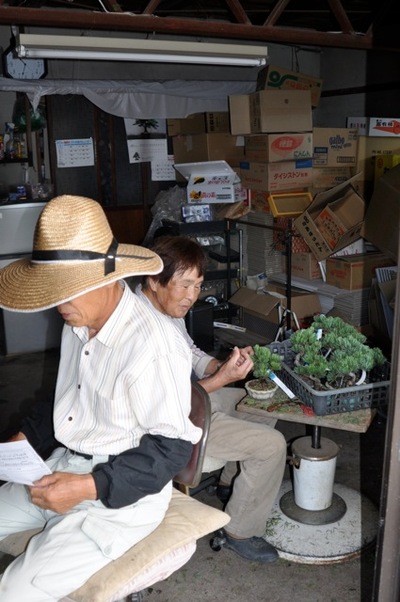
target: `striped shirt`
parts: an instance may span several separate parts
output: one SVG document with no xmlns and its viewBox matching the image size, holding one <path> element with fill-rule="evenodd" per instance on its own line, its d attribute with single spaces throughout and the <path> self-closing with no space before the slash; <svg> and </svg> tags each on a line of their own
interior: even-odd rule
<svg viewBox="0 0 400 602">
<path fill-rule="evenodd" d="M 68 448 L 92 455 L 116 455 L 124 451 L 138 446 L 142 435 L 149 434 L 182 439 L 195 443 L 201 438 L 201 430 L 193 425 L 189 419 L 191 392 L 190 378 L 191 368 L 191 354 L 186 342 L 166 317 L 153 311 L 126 286 L 123 295 L 116 309 L 95 337 L 89 339 L 87 327 L 72 327 L 64 325 L 62 337 L 60 362 L 55 397 L 54 422 L 56 439 Z"/>
<path fill-rule="evenodd" d="M 206 373 L 207 365 L 216 358 L 208 354 L 196 346 L 193 340 L 190 336 L 187 330 L 185 320 L 184 318 L 174 318 L 170 316 L 164 316 L 168 317 L 171 323 L 177 332 L 180 333 L 185 340 L 190 350 L 191 354 L 192 369 L 197 378 L 203 378 Z M 161 313 L 153 306 L 151 302 L 143 292 L 141 283 L 135 289 L 135 293 L 157 314 Z"/>
</svg>

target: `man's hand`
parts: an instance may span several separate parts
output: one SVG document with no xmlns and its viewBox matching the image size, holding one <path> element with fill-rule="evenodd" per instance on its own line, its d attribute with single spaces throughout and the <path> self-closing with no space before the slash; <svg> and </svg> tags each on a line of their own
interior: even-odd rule
<svg viewBox="0 0 400 602">
<path fill-rule="evenodd" d="M 231 354 L 227 360 L 221 364 L 217 372 L 216 372 L 209 377 L 199 381 L 199 383 L 209 394 L 228 384 L 244 379 L 253 368 L 253 362 L 251 358 L 253 354 L 253 350 L 250 346 L 242 349 L 234 347 Z"/>
<path fill-rule="evenodd" d="M 33 486 L 29 487 L 32 503 L 41 508 L 61 514 L 66 512 L 84 500 L 96 500 L 97 494 L 94 480 L 91 474 L 80 474 L 57 472 L 50 475 L 46 475 L 36 482 Z"/>
</svg>

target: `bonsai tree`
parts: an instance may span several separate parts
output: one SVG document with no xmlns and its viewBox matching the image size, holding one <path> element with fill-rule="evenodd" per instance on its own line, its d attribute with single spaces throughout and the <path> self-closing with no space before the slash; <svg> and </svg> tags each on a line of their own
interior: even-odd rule
<svg viewBox="0 0 400 602">
<path fill-rule="evenodd" d="M 281 356 L 271 351 L 268 347 L 256 345 L 254 347 L 254 354 L 252 358 L 254 364 L 253 371 L 253 375 L 259 382 L 261 388 L 271 388 L 274 383 L 269 378 L 269 374 L 280 370 L 282 362 Z"/>
<path fill-rule="evenodd" d="M 324 315 L 315 316 L 313 322 L 309 328 L 296 331 L 290 337 L 292 348 L 295 353 L 294 364 L 294 371 L 298 374 L 311 380 L 315 389 L 334 389 L 361 384 L 370 370 L 385 363 L 385 357 L 379 348 L 371 348 L 366 343 L 366 337 L 355 328 L 338 317 L 328 317 Z"/>
</svg>

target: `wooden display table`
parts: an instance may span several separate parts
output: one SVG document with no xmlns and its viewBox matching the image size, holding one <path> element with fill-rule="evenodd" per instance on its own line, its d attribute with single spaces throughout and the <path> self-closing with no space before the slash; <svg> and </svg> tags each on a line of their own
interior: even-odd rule
<svg viewBox="0 0 400 602">
<path fill-rule="evenodd" d="M 273 398 L 266 401 L 261 401 L 255 400 L 247 396 L 242 399 L 236 407 L 237 411 L 260 416 L 291 422 L 301 423 L 318 427 L 324 427 L 361 433 L 365 433 L 371 424 L 376 413 L 376 410 L 371 408 L 323 416 L 311 416 L 303 412 L 302 403 L 299 399 L 290 400 L 283 391 L 278 389 Z M 272 405 L 276 409 L 269 411 Z"/>
</svg>

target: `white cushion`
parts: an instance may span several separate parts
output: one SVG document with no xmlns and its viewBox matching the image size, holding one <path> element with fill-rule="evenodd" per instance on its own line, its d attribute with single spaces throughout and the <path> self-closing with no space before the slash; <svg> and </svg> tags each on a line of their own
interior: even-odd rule
<svg viewBox="0 0 400 602">
<path fill-rule="evenodd" d="M 148 536 L 134 546 L 118 559 L 111 562 L 91 577 L 84 585 L 64 599 L 65 602 L 114 602 L 127 595 L 141 590 L 164 579 L 189 560 L 196 548 L 196 540 L 226 525 L 231 518 L 225 513 L 203 503 L 174 489 L 169 507 L 165 517 L 160 526 Z M 0 551 L 15 555 L 23 551 L 29 539 L 36 530 L 8 537 L 0 542 Z"/>
</svg>

